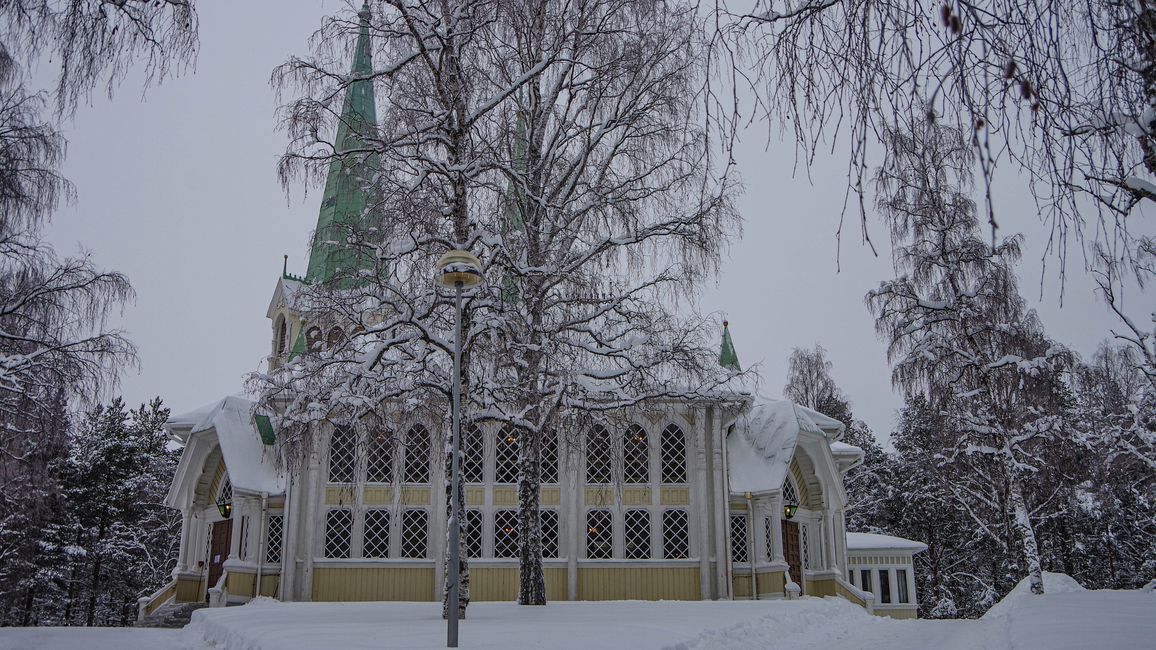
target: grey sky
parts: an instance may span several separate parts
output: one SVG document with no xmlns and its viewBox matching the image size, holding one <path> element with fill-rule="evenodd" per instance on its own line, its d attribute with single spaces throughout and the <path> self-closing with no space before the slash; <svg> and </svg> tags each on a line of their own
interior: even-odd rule
<svg viewBox="0 0 1156 650">
<path fill-rule="evenodd" d="M 290 270 L 303 273 L 308 236 L 314 225 L 321 192 L 295 190 L 288 200 L 275 175 L 275 162 L 286 141 L 273 122 L 276 99 L 268 84 L 271 70 L 289 55 L 307 52 L 307 39 L 324 14 L 343 6 L 334 0 L 316 3 L 269 0 L 238 2 L 201 1 L 201 47 L 196 72 L 164 83 L 137 102 L 137 88 L 126 84 L 112 104 L 100 96 L 65 128 L 70 142 L 65 174 L 77 185 L 80 201 L 57 214 L 49 236 L 62 253 L 73 253 L 80 244 L 91 250 L 99 266 L 127 273 L 140 296 L 120 322 L 140 348 L 142 368 L 123 377 L 122 392 L 131 404 L 159 395 L 178 413 L 241 390 L 242 375 L 260 367 L 272 334 L 265 311 L 281 267 L 282 254 L 290 254 Z M 738 160 L 747 191 L 740 204 L 745 223 L 743 237 L 734 241 L 716 286 L 708 286 L 699 308 L 726 313 L 743 367 L 761 363 L 764 394 L 780 394 L 791 349 L 820 343 L 828 349 L 837 380 L 852 400 L 856 414 L 885 439 L 902 399 L 890 389 L 889 368 L 862 299 L 865 292 L 892 274 L 886 232 L 876 224 L 872 232 L 880 258 L 859 244 L 857 214 L 850 211 L 843 241 L 842 272 L 836 272 L 835 234 L 844 196 L 845 162 L 822 158 L 811 171 L 794 173 L 794 144 L 767 140 L 765 127 L 757 125 L 746 132 Z M 1049 273 L 1039 309 L 1052 336 L 1087 356 L 1116 324 L 1093 294 L 1076 254 L 1072 257 L 1063 309 L 1058 305 L 1056 273 Z M 1003 234 L 1025 232 L 1027 241 L 1020 271 L 1024 296 L 1037 304 L 1043 231 L 1025 189 L 1007 179 L 997 188 Z M 1152 295 L 1132 294 L 1130 308 L 1139 316 L 1152 308 Z"/>
</svg>

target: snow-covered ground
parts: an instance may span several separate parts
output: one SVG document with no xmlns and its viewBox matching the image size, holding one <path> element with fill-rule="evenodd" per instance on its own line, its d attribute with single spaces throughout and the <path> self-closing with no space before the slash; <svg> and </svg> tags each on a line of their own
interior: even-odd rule
<svg viewBox="0 0 1156 650">
<path fill-rule="evenodd" d="M 1085 591 L 1064 575 L 1046 576 L 1047 594 L 1036 597 L 1021 585 L 980 620 L 900 621 L 871 616 L 844 600 L 807 598 L 796 601 L 624 602 L 556 603 L 533 609 L 506 603 L 474 603 L 461 627 L 461 647 L 485 649 L 542 648 L 569 650 L 604 648 L 700 650 L 867 648 L 958 650 L 977 648 L 1000 650 L 1152 647 L 1156 634 L 1156 593 L 1141 591 Z M 129 650 L 164 648 L 231 650 L 351 650 L 393 648 L 420 649 L 445 648 L 445 625 L 438 605 L 427 603 L 286 603 L 264 600 L 241 607 L 199 610 L 184 631 L 133 629 L 0 628 L 0 650 Z"/>
</svg>

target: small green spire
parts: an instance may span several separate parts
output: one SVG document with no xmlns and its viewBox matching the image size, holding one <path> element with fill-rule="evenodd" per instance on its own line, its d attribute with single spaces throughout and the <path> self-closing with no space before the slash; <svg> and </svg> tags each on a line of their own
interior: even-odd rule
<svg viewBox="0 0 1156 650">
<path fill-rule="evenodd" d="M 356 268 L 366 268 L 372 263 L 346 244 L 354 228 L 364 233 L 370 222 L 367 207 L 372 204 L 369 195 L 374 173 L 379 167 L 377 154 L 364 152 L 371 147 L 365 139 L 375 137 L 377 122 L 373 81 L 369 78 L 373 71 L 369 29 L 371 14 L 366 3 L 359 12 L 359 30 L 350 76 L 351 81 L 347 88 L 335 138 L 335 155 L 330 163 L 305 278 L 310 282 L 325 282 L 331 280 L 339 270 L 349 271 Z"/>
<path fill-rule="evenodd" d="M 741 372 L 741 368 L 729 331 L 729 321 L 723 320 L 723 331 L 721 348 L 719 358 L 719 365 L 734 372 Z"/>
</svg>

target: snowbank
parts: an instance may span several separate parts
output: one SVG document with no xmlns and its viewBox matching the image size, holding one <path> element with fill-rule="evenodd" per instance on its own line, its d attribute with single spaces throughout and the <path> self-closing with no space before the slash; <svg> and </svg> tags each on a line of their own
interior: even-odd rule
<svg viewBox="0 0 1156 650">
<path fill-rule="evenodd" d="M 1022 605 L 1021 600 L 1026 597 L 1034 597 L 1031 591 L 1029 578 L 1025 577 L 999 602 L 993 606 L 984 614 L 983 619 L 993 619 L 1015 614 Z M 1042 572 L 1045 596 L 1061 593 L 1083 592 L 1087 590 L 1077 582 L 1074 578 L 1062 573 Z"/>
</svg>

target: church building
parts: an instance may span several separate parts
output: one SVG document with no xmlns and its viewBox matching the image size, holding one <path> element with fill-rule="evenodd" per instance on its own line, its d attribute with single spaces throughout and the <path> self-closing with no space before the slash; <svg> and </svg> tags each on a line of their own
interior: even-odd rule
<svg viewBox="0 0 1156 650">
<path fill-rule="evenodd" d="M 844 474 L 863 461 L 863 451 L 840 441 L 845 429 L 840 422 L 784 400 L 737 392 L 712 399 L 666 401 L 603 417 L 587 429 L 544 442 L 540 503 L 548 600 L 766 599 L 837 595 L 872 610 L 883 587 L 910 600 L 900 610 L 914 614 L 915 596 L 910 560 L 916 547 L 852 553 L 845 528 Z M 289 601 L 440 601 L 447 521 L 443 448 L 448 423 L 433 420 L 378 439 L 358 440 L 342 426 L 323 427 L 315 450 L 303 464 L 284 464 L 273 425 L 247 398 L 231 395 L 201 409 L 169 419 L 168 431 L 184 448 L 166 504 L 183 514 L 178 564 L 171 585 L 141 604 L 144 614 L 166 602 L 243 603 L 258 595 Z M 513 430 L 482 424 L 462 429 L 471 600 L 515 600 L 518 582 L 516 522 L 518 440 Z M 302 320 L 293 308 L 295 292 L 347 262 L 326 232 L 349 214 L 361 214 L 367 202 L 357 173 L 335 160 L 328 176 L 306 275 L 279 277 L 266 313 L 271 325 L 269 363 L 272 368 L 325 341 L 330 334 Z M 337 143 L 348 137 L 346 124 L 376 121 L 372 81 L 358 81 L 347 91 Z M 369 36 L 363 20 L 353 64 L 354 73 L 371 71 Z M 909 563 L 883 575 L 873 561 L 901 557 Z M 723 363 L 738 364 L 724 323 Z"/>
</svg>

